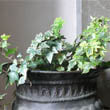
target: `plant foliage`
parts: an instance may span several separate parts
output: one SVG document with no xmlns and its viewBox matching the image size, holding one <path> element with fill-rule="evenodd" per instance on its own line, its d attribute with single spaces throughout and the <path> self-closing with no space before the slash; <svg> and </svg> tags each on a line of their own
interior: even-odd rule
<svg viewBox="0 0 110 110">
<path fill-rule="evenodd" d="M 72 59 L 69 62 L 68 70 L 69 72 L 72 68 L 76 67 L 78 69 L 83 71 L 83 73 L 87 73 L 91 70 L 89 69 L 94 69 L 102 63 L 104 59 L 105 53 L 107 50 L 107 44 L 110 40 L 109 26 L 108 23 L 110 20 L 110 19 L 104 17 L 98 18 L 91 17 L 93 18 L 91 18 L 92 20 L 90 24 L 87 28 L 88 29 L 84 30 L 82 34 L 79 42 Z"/>
<path fill-rule="evenodd" d="M 72 46 L 71 44 L 70 44 L 65 41 L 65 36 L 61 35 L 60 30 L 62 29 L 64 22 L 65 21 L 60 18 L 56 18 L 50 30 L 46 31 L 44 34 L 42 33 L 36 35 L 34 40 L 32 40 L 32 41 L 26 52 L 28 56 L 22 57 L 21 53 L 20 55 L 19 53 L 16 58 L 13 58 L 12 63 L 9 67 L 8 70 L 8 83 L 12 85 L 15 81 L 19 86 L 19 84 L 23 84 L 27 78 L 27 71 L 31 69 L 41 70 L 60 71 L 70 71 L 79 70 L 83 72 L 81 73 L 88 73 L 91 69 L 95 69 L 101 65 L 104 60 L 105 53 L 107 50 L 107 44 L 110 40 L 109 25 L 108 26 L 109 19 L 104 17 L 96 18 L 92 17 L 92 20 L 90 24 L 87 28 L 81 35 L 77 37 Z M 8 48 L 9 44 L 8 45 L 7 41 L 10 36 L 6 35 L 2 35 L 1 38 L 0 45 L 1 55 L 5 55 L 4 56 L 9 58 L 10 54 L 15 54 L 16 50 L 17 49 L 10 49 Z M 2 69 L 3 65 L 2 63 L 0 66 L 0 71 L 2 74 Z"/>
</svg>

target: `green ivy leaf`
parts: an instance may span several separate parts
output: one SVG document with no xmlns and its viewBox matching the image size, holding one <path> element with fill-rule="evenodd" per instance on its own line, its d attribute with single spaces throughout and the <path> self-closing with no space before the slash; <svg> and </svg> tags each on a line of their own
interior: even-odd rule
<svg viewBox="0 0 110 110">
<path fill-rule="evenodd" d="M 66 58 L 66 55 L 64 54 L 59 54 L 58 57 L 58 61 L 60 65 L 61 65 Z"/>
<path fill-rule="evenodd" d="M 0 94 L 0 100 L 1 100 L 8 94 L 4 93 L 6 94 Z"/>
<path fill-rule="evenodd" d="M 65 71 L 64 67 L 61 66 L 56 69 L 58 71 Z"/>
<path fill-rule="evenodd" d="M 7 41 L 9 37 L 10 39 L 10 35 L 6 35 L 4 34 L 0 36 L 2 40 L 6 41 L 6 39 Z"/>
<path fill-rule="evenodd" d="M 29 63 L 28 67 L 33 68 L 33 69 L 37 67 L 37 62 L 33 62 L 33 61 Z"/>
<path fill-rule="evenodd" d="M 7 49 L 6 53 L 5 51 L 6 56 L 8 56 L 12 54 L 15 54 L 17 49 L 15 48 L 11 48 Z"/>
<path fill-rule="evenodd" d="M 71 52 L 73 51 L 74 47 L 70 44 L 66 42 L 64 42 L 64 46 L 63 46 L 66 51 Z"/>
<path fill-rule="evenodd" d="M 53 33 L 57 38 L 60 37 L 61 37 L 59 31 L 60 33 L 61 28 L 63 27 L 64 21 L 62 18 L 56 18 L 53 25 L 52 24 L 52 29 Z"/>
<path fill-rule="evenodd" d="M 36 58 L 35 62 L 33 62 L 37 64 L 35 65 L 40 65 L 45 64 L 44 59 L 42 58 L 38 59 L 40 58 Z"/>
</svg>

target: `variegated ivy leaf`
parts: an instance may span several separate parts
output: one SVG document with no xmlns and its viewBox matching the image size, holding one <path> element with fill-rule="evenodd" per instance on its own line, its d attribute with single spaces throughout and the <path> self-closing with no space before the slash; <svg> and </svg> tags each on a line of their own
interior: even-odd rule
<svg viewBox="0 0 110 110">
<path fill-rule="evenodd" d="M 86 61 L 83 65 L 83 73 L 87 73 L 91 70 L 89 69 L 93 69 L 95 67 L 91 64 L 93 63 L 87 62 Z"/>
<path fill-rule="evenodd" d="M 27 70 L 27 65 L 21 65 L 19 69 L 18 68 L 18 73 L 22 75 L 25 75 L 26 74 L 28 69 Z"/>
<path fill-rule="evenodd" d="M 38 55 L 42 55 L 41 50 L 42 49 L 36 49 L 36 54 Z"/>
<path fill-rule="evenodd" d="M 37 47 L 39 43 L 35 40 L 32 40 L 31 47 L 36 48 Z"/>
<path fill-rule="evenodd" d="M 76 54 L 75 52 L 76 55 L 80 55 L 84 54 L 84 49 L 80 47 L 81 48 L 77 48 L 76 50 Z"/>
<path fill-rule="evenodd" d="M 50 31 L 48 31 L 44 33 L 45 39 L 48 40 L 53 36 L 52 32 Z"/>
<path fill-rule="evenodd" d="M 36 53 L 34 48 L 33 47 L 29 47 L 27 50 L 27 53 L 31 54 L 29 53 L 34 54 Z"/>
<path fill-rule="evenodd" d="M 57 49 L 55 48 L 57 47 L 52 47 L 52 52 L 56 54 L 58 53 Z"/>
<path fill-rule="evenodd" d="M 88 48 L 86 51 L 86 53 L 87 57 L 91 57 L 89 56 L 93 55 L 93 48 L 91 47 L 92 48 Z"/>
<path fill-rule="evenodd" d="M 37 34 L 35 38 L 35 39 L 37 43 L 41 43 L 44 39 L 44 37 L 42 33 L 38 34 Z"/>
<path fill-rule="evenodd" d="M 9 82 L 11 86 L 13 83 L 16 83 L 14 82 L 19 80 L 19 76 L 17 72 L 16 71 L 12 71 L 11 72 L 10 71 L 8 75 L 9 79 Z"/>
<path fill-rule="evenodd" d="M 56 49 L 59 51 L 63 50 L 62 49 L 62 43 L 61 42 L 57 42 L 56 45 Z"/>
<path fill-rule="evenodd" d="M 53 57 L 54 53 L 53 52 L 49 52 L 46 56 L 47 59 L 50 64 L 51 64 Z"/>
<path fill-rule="evenodd" d="M 10 45 L 6 42 L 8 41 L 3 41 L 2 44 L 2 48 L 6 48 Z"/>
<path fill-rule="evenodd" d="M 28 66 L 26 61 L 24 60 L 21 64 L 18 70 L 18 72 L 21 76 L 22 75 L 18 81 L 18 85 L 21 84 L 22 84 L 26 81 L 27 77 L 27 75 L 28 67 L 26 66 Z"/>
<path fill-rule="evenodd" d="M 25 83 L 26 79 L 23 75 L 21 78 L 20 76 L 20 78 L 17 85 L 20 85 Z"/>
<path fill-rule="evenodd" d="M 74 66 L 78 63 L 73 59 L 69 61 L 68 70 L 66 71 L 70 71 L 73 67 L 74 69 Z"/>
<path fill-rule="evenodd" d="M 10 65 L 9 69 L 10 71 L 14 71 L 17 72 L 18 70 L 18 68 L 16 64 L 11 64 L 13 65 Z"/>
<path fill-rule="evenodd" d="M 39 46 L 38 48 L 43 49 L 43 48 L 47 48 L 51 47 L 47 44 L 46 40 L 45 42 L 42 42 Z"/>
<path fill-rule="evenodd" d="M 41 55 L 41 49 L 35 49 L 31 47 L 30 46 L 27 50 L 27 53 L 31 55 L 29 56 L 33 56 L 32 57 L 36 55 L 37 53 L 37 55 Z"/>
</svg>

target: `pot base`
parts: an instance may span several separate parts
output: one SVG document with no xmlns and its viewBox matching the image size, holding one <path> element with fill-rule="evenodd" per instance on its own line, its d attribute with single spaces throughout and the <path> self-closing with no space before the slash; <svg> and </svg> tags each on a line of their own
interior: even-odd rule
<svg viewBox="0 0 110 110">
<path fill-rule="evenodd" d="M 85 99 L 74 101 L 61 102 L 53 103 L 41 103 L 35 102 L 24 100 L 22 100 L 18 98 L 17 99 L 13 105 L 13 109 L 11 110 L 102 110 L 101 104 L 100 100 L 98 100 L 94 97 L 90 97 Z"/>
</svg>

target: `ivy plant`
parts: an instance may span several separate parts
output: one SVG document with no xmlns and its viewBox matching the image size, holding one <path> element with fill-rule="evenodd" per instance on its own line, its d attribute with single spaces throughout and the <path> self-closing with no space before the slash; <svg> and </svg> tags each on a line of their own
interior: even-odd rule
<svg viewBox="0 0 110 110">
<path fill-rule="evenodd" d="M 7 72 L 5 68 L 4 70 L 3 67 L 6 63 L 7 65 L 7 62 L 2 62 L 1 58 L 3 58 L 3 57 L 7 59 L 8 59 L 8 61 L 12 62 L 12 61 L 14 57 L 15 52 L 16 54 L 16 48 L 12 48 L 8 47 L 10 46 L 10 43 L 8 43 L 8 39 L 10 38 L 10 35 L 6 35 L 4 34 L 0 36 L 0 75 L 2 75 L 2 74 Z M 0 95 L 0 100 L 3 99 L 3 98 L 6 94 L 5 93 Z"/>
<path fill-rule="evenodd" d="M 7 48 L 9 47 L 9 43 L 7 41 L 10 36 L 5 34 L 0 37 L 1 38 L 0 45 L 1 55 L 5 56 L 6 58 L 11 59 L 11 64 L 8 69 L 8 84 L 12 85 L 12 84 L 16 82 L 18 84 L 17 85 L 25 83 L 25 82 L 27 78 L 27 71 L 35 69 L 35 70 L 54 71 L 70 71 L 79 70 L 83 72 L 81 73 L 88 73 L 91 69 L 95 69 L 98 67 L 102 66 L 103 64 L 105 53 L 107 50 L 107 44 L 110 40 L 109 26 L 108 22 L 110 21 L 109 19 L 104 17 L 97 18 L 91 17 L 92 20 L 90 24 L 87 28 L 87 29 L 83 31 L 81 35 L 77 36 L 77 37 L 72 45 L 64 40 L 66 39 L 60 32 L 63 26 L 64 22 L 65 21 L 61 18 L 56 18 L 50 30 L 49 30 L 44 33 L 37 34 L 26 51 L 27 55 L 24 57 L 20 54 L 19 54 L 15 57 L 14 57 L 10 54 L 15 54 L 16 50 L 14 47 L 14 49 Z M 3 62 L 0 66 L 0 70 L 2 74 L 3 72 L 3 64 L 4 66 Z M 109 65 L 110 65 L 110 63 L 105 63 Z"/>
<path fill-rule="evenodd" d="M 44 34 L 42 33 L 36 35 L 34 41 L 33 39 L 30 45 L 27 49 L 27 56 L 24 58 L 23 59 L 21 54 L 18 55 L 16 59 L 14 59 L 12 65 L 10 65 L 9 69 L 9 73 L 8 75 L 9 79 L 9 83 L 12 84 L 15 82 L 17 82 L 18 85 L 24 83 L 27 77 L 27 71 L 30 69 L 44 70 L 57 71 L 66 71 L 67 69 L 69 57 L 68 55 L 73 51 L 73 46 L 65 41 L 64 39 L 65 39 L 63 35 L 61 35 L 60 31 L 63 26 L 64 22 L 65 21 L 60 18 L 56 18 L 56 19 L 51 27 L 51 30 L 46 31 Z"/>
<path fill-rule="evenodd" d="M 75 52 L 72 58 L 69 62 L 68 71 L 72 70 L 73 68 L 77 68 L 77 70 L 82 70 L 84 74 L 85 73 L 87 73 L 91 70 L 89 69 L 96 69 L 96 67 L 101 65 L 104 60 L 105 53 L 107 50 L 107 45 L 110 40 L 109 26 L 108 21 L 109 23 L 110 19 L 103 17 L 98 18 L 92 17 L 91 18 L 92 20 L 90 24 L 87 28 L 87 29 L 83 31 L 83 32 L 80 36 L 80 40 L 77 45 L 77 49 L 76 47 Z"/>
</svg>

